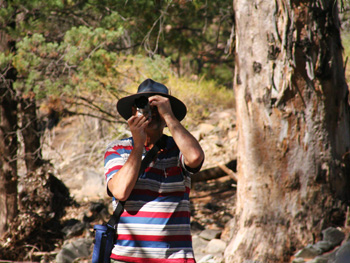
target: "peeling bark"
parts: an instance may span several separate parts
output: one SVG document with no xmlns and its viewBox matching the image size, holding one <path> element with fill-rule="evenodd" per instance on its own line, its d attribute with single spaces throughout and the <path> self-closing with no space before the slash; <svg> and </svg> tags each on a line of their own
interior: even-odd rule
<svg viewBox="0 0 350 263">
<path fill-rule="evenodd" d="M 253 1 L 233 0 L 236 20 L 236 49 L 235 90 L 237 110 L 237 126 L 239 130 L 237 204 L 235 219 L 234 235 L 225 253 L 226 262 L 242 262 L 247 259 L 259 262 L 288 262 L 292 254 L 299 248 L 320 239 L 321 230 L 330 225 L 343 225 L 345 217 L 345 204 L 349 203 L 350 173 L 343 167 L 349 167 L 350 133 L 350 108 L 348 102 L 349 93 L 344 74 L 337 5 L 336 1 L 293 1 L 283 0 Z"/>
</svg>

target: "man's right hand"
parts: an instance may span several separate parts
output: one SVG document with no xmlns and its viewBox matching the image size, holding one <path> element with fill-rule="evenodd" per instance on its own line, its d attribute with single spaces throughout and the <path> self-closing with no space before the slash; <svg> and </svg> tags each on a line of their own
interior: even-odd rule
<svg viewBox="0 0 350 263">
<path fill-rule="evenodd" d="M 149 122 L 143 115 L 139 116 L 136 114 L 129 118 L 128 121 L 127 120 L 134 142 L 134 146 L 139 147 L 143 147 L 146 140 L 146 134 L 145 129 L 147 126 Z"/>
<path fill-rule="evenodd" d="M 149 122 L 143 115 L 139 116 L 135 114 L 127 120 L 134 142 L 134 147 L 130 154 L 128 159 L 121 169 L 109 180 L 108 184 L 108 188 L 115 198 L 121 201 L 125 201 L 129 196 L 136 183 L 141 163 L 142 156 L 144 144 L 146 140 L 146 134 L 145 129 Z"/>
</svg>

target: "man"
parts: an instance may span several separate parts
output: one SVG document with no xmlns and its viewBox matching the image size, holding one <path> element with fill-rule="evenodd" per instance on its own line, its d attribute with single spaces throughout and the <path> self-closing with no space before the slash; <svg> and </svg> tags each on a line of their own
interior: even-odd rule
<svg viewBox="0 0 350 263">
<path fill-rule="evenodd" d="M 114 197 L 114 202 L 125 201 L 124 210 L 120 218 L 117 231 L 118 237 L 111 256 L 111 262 L 145 262 L 154 263 L 163 262 L 190 263 L 195 262 L 192 246 L 190 230 L 190 209 L 189 204 L 190 174 L 199 171 L 204 161 L 204 153 L 197 140 L 179 123 L 186 115 L 186 106 L 178 99 L 170 95 L 166 86 L 150 79 L 148 79 L 141 83 L 136 94 L 120 99 L 117 104 L 117 109 L 120 115 L 127 120 L 132 136 L 129 138 L 112 142 L 107 148 L 105 155 L 105 171 L 108 193 Z M 164 147 L 160 150 L 155 158 L 140 176 L 138 176 L 142 159 L 160 138 L 165 138 Z M 137 107 L 138 101 L 146 99 L 149 104 L 149 113 L 139 114 Z M 163 131 L 167 125 L 172 137 L 164 136 Z"/>
</svg>

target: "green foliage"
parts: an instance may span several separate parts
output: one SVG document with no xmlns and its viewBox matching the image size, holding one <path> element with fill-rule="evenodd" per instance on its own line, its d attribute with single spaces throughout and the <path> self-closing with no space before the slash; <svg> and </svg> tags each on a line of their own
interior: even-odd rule
<svg viewBox="0 0 350 263">
<path fill-rule="evenodd" d="M 162 56 L 156 55 L 153 58 L 147 57 L 143 59 L 140 56 L 143 66 L 144 64 L 144 71 L 147 72 L 148 76 L 152 76 L 152 78 L 160 82 L 165 82 L 168 78 L 169 74 L 173 73 L 171 69 L 171 57 L 165 58 L 160 57 Z"/>
<path fill-rule="evenodd" d="M 221 90 L 211 90 L 211 86 L 222 87 L 231 87 L 233 68 L 232 58 L 223 52 L 233 24 L 232 3 L 226 0 L 220 1 L 154 1 L 142 0 L 134 1 L 88 0 L 90 1 L 72 0 L 67 1 L 55 0 L 41 1 L 18 0 L 9 3 L 7 8 L 0 10 L 1 17 L 8 24 L 15 21 L 17 26 L 6 30 L 17 42 L 16 50 L 9 54 L 0 54 L 0 64 L 3 69 L 10 63 L 18 70 L 18 78 L 14 87 L 22 93 L 34 91 L 38 99 L 54 95 L 64 97 L 84 94 L 96 98 L 105 92 L 115 98 L 123 95 L 121 88 L 130 93 L 129 86 L 134 90 L 142 80 L 149 77 L 164 83 L 180 83 L 196 95 L 192 99 L 195 106 L 204 103 L 215 104 L 215 97 L 231 100 L 230 96 L 221 96 Z M 198 106 L 198 113 L 204 116 L 210 111 Z M 201 87 L 203 92 L 191 89 L 196 86 Z M 206 100 L 204 94 L 210 94 L 210 99 Z M 211 79 L 215 79 L 215 85 L 211 84 Z M 15 12 L 21 16 L 14 16 Z"/>
<path fill-rule="evenodd" d="M 221 75 L 217 80 L 221 83 L 229 86 L 232 81 L 232 77 L 227 76 L 232 72 L 233 62 L 233 57 L 225 53 L 226 46 L 230 35 L 234 20 L 233 15 L 232 1 L 227 0 L 217 1 L 207 1 L 203 0 L 195 1 L 166 1 L 130 0 L 128 1 L 102 1 L 99 5 L 103 5 L 108 6 L 111 12 L 107 18 L 102 20 L 101 24 L 106 27 L 112 26 L 111 20 L 121 24 L 125 30 L 129 46 L 140 47 L 142 48 L 132 50 L 137 53 L 146 52 L 149 56 L 159 55 L 170 58 L 172 63 L 177 70 L 177 74 L 187 76 L 194 74 L 205 74 L 207 79 L 216 78 L 216 68 L 220 68 Z"/>
<path fill-rule="evenodd" d="M 9 64 L 11 63 L 13 57 L 13 53 L 12 55 L 11 53 L 7 55 L 3 52 L 0 52 L 0 71 L 4 71 Z"/>
<path fill-rule="evenodd" d="M 85 27 L 73 28 L 65 34 L 63 43 L 47 42 L 43 35 L 39 34 L 35 34 L 30 37 L 26 37 L 17 44 L 17 53 L 14 57 L 13 64 L 17 70 L 20 77 L 16 83 L 14 88 L 19 89 L 23 92 L 33 91 L 37 94 L 39 98 L 47 96 L 51 94 L 62 94 L 63 89 L 67 95 L 74 94 L 77 90 L 76 86 L 84 86 L 87 90 L 92 91 L 96 90 L 100 87 L 99 78 L 116 75 L 116 64 L 118 64 L 118 57 L 116 52 L 110 51 L 110 47 L 118 43 L 120 35 L 124 32 L 119 27 L 117 31 L 108 30 L 101 28 L 94 29 Z"/>
</svg>

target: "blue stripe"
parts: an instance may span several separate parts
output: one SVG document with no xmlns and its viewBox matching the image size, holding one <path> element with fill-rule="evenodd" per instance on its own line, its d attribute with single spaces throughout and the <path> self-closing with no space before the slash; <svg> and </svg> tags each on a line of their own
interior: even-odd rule
<svg viewBox="0 0 350 263">
<path fill-rule="evenodd" d="M 117 243 L 117 245 L 124 246 L 135 247 L 139 247 L 143 248 L 147 247 L 152 248 L 184 248 L 186 247 L 191 248 L 191 242 L 189 241 L 173 241 L 167 242 L 147 241 L 138 241 L 122 240 L 118 240 Z"/>
<path fill-rule="evenodd" d="M 116 158 L 121 158 L 121 156 L 120 156 L 116 153 L 112 153 L 114 154 L 111 154 L 105 158 L 105 160 L 104 164 L 106 165 L 107 162 Z"/>
<path fill-rule="evenodd" d="M 119 171 L 119 169 L 115 169 L 117 170 L 112 170 L 110 173 L 106 174 L 107 179 L 108 178 Z"/>
<path fill-rule="evenodd" d="M 165 225 L 178 225 L 185 224 L 185 225 L 190 223 L 190 219 L 186 217 L 163 218 L 155 218 L 137 217 L 121 217 L 120 219 L 120 223 L 131 224 L 146 224 Z"/>
</svg>

